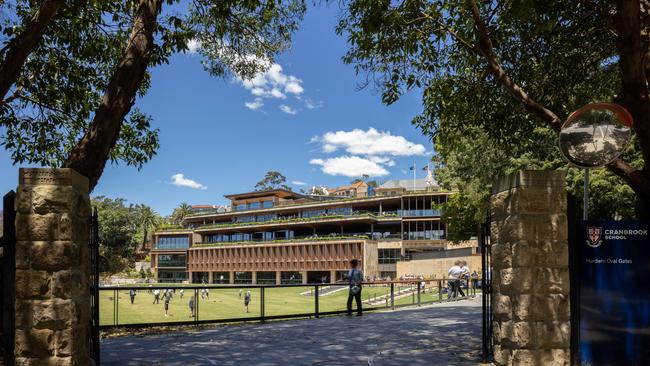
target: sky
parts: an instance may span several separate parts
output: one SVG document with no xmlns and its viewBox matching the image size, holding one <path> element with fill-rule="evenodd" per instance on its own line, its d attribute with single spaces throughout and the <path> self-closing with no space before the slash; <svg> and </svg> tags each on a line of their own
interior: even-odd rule
<svg viewBox="0 0 650 366">
<path fill-rule="evenodd" d="M 414 164 L 419 178 L 427 174 L 421 170 L 430 159 L 433 150 L 429 139 L 410 123 L 411 119 L 422 111 L 419 92 L 410 92 L 389 107 L 382 104 L 380 93 L 372 87 L 358 90 L 364 75 L 356 75 L 353 65 L 346 65 L 340 60 L 348 48 L 344 38 L 334 34 L 339 9 L 335 4 L 309 9 L 299 31 L 295 33 L 291 48 L 278 56 L 269 70 L 248 81 L 210 76 L 200 64 L 200 55 L 192 52 L 174 55 L 169 64 L 152 69 L 152 84 L 147 94 L 136 102 L 136 106 L 153 117 L 153 128 L 160 128 L 160 147 L 156 156 L 141 169 L 108 163 L 93 196 L 121 197 L 132 203 L 145 203 L 163 215 L 168 215 L 182 202 L 193 204 L 227 204 L 224 195 L 251 191 L 268 170 L 277 170 L 287 177 L 287 184 L 297 191 L 315 186 L 331 187 L 346 184 L 365 173 L 380 183 L 390 179 L 411 179 L 413 172 L 408 169 Z M 6 151 L 0 149 L 0 193 L 16 188 L 18 180 L 18 166 L 13 166 Z M 192 50 L 201 45 L 192 43 Z"/>
</svg>

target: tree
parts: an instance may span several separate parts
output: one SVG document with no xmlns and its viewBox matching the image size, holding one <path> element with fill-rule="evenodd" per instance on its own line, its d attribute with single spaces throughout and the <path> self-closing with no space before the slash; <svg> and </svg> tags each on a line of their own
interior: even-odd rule
<svg viewBox="0 0 650 366">
<path fill-rule="evenodd" d="M 137 217 L 137 213 L 133 205 L 126 205 L 126 201 L 121 198 L 113 199 L 102 196 L 99 196 L 92 199 L 92 206 L 98 210 L 99 226 L 99 245 L 100 254 L 103 260 L 100 263 L 100 271 L 113 273 L 121 271 L 127 268 L 132 259 L 138 243 L 135 239 L 138 226 Z"/>
<path fill-rule="evenodd" d="M 138 222 L 143 232 L 142 249 L 144 247 L 148 238 L 149 230 L 152 229 L 156 229 L 161 223 L 161 219 L 159 215 L 150 207 L 145 205 L 137 205 L 136 209 L 138 213 Z"/>
<path fill-rule="evenodd" d="M 234 75 L 246 79 L 269 67 L 274 55 L 288 46 L 290 38 L 305 10 L 304 2 L 297 0 L 282 1 L 268 0 L 198 0 L 189 2 L 186 12 L 163 11 L 163 4 L 174 5 L 174 0 L 84 1 L 45 0 L 38 8 L 33 1 L 20 0 L 15 2 L 0 2 L 0 13 L 12 14 L 1 20 L 0 79 L 0 143 L 10 152 L 14 163 L 30 163 L 73 168 L 89 178 L 91 191 L 97 183 L 108 159 L 140 167 L 154 155 L 158 147 L 158 131 L 150 128 L 151 118 L 133 107 L 136 99 L 145 94 L 150 84 L 149 67 L 168 62 L 173 53 L 187 50 L 189 40 L 199 41 L 206 71 L 215 76 Z"/>
<path fill-rule="evenodd" d="M 268 171 L 263 179 L 256 183 L 254 190 L 257 191 L 263 191 L 276 189 L 280 189 L 291 190 L 291 188 L 285 184 L 287 178 L 279 172 L 275 171 Z"/>
<path fill-rule="evenodd" d="M 180 224 L 185 217 L 192 213 L 192 206 L 184 202 L 174 209 L 172 214 L 171 217 L 172 222 L 176 224 Z"/>
<path fill-rule="evenodd" d="M 486 132 L 489 142 L 506 150 L 512 146 L 535 147 L 534 132 L 544 131 L 554 137 L 567 115 L 584 104 L 596 101 L 613 101 L 621 104 L 632 113 L 637 140 L 626 155 L 608 165 L 607 169 L 619 178 L 618 183 L 607 172 L 602 176 L 616 186 L 626 183 L 636 194 L 639 218 L 650 214 L 650 105 L 646 76 L 650 58 L 644 56 L 650 47 L 650 22 L 649 9 L 636 0 L 566 2 L 554 0 L 531 0 L 516 2 L 436 1 L 410 0 L 402 2 L 351 0 L 337 27 L 339 34 L 346 34 L 351 47 L 343 61 L 355 64 L 357 72 L 368 75 L 366 85 L 372 82 L 381 89 L 383 103 L 392 104 L 406 91 L 416 88 L 423 89 L 423 113 L 412 121 L 438 144 L 447 142 L 449 148 L 459 147 L 450 139 L 477 127 Z M 518 148 L 519 156 L 507 156 L 515 160 L 526 155 L 528 150 Z M 545 165 L 550 160 L 544 158 L 531 164 Z"/>
</svg>

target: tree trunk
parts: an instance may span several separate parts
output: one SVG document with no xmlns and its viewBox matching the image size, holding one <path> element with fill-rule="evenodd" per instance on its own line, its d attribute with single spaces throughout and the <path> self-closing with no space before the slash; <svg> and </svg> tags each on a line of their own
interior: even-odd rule
<svg viewBox="0 0 650 366">
<path fill-rule="evenodd" d="M 24 31 L 12 39 L 8 44 L 4 59 L 0 67 L 0 105 L 3 104 L 4 99 L 8 91 L 16 81 L 20 74 L 21 69 L 28 56 L 41 40 L 47 26 L 51 21 L 65 2 L 64 0 L 45 0 L 27 24 Z"/>
<path fill-rule="evenodd" d="M 624 179 L 634 190 L 637 195 L 637 202 L 636 209 L 638 218 L 650 218 L 650 171 L 648 165 L 650 161 L 650 94 L 645 73 L 647 62 L 642 42 L 641 21 L 641 5 L 639 1 L 629 0 L 617 0 L 617 12 L 614 20 L 617 32 L 617 44 L 619 55 L 619 65 L 621 72 L 621 103 L 631 114 L 633 118 L 633 127 L 639 141 L 644 162 L 643 170 L 625 169 L 618 169 L 612 166 L 617 162 L 610 164 L 609 168 Z"/>
<path fill-rule="evenodd" d="M 137 8 L 130 36 L 122 57 L 110 79 L 108 87 L 88 129 L 64 163 L 62 167 L 74 169 L 89 179 L 90 191 L 94 189 L 102 173 L 111 151 L 115 145 L 119 135 L 123 121 L 134 103 L 136 95 L 144 78 L 154 44 L 153 36 L 156 28 L 157 17 L 161 8 L 162 0 L 141 0 Z"/>
</svg>

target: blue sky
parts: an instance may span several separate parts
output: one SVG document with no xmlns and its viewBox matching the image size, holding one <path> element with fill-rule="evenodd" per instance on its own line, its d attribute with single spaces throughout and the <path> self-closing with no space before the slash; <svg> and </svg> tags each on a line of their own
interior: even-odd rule
<svg viewBox="0 0 650 366">
<path fill-rule="evenodd" d="M 146 203 L 165 216 L 182 201 L 192 204 L 226 204 L 223 195 L 251 190 L 267 170 L 277 170 L 284 174 L 289 182 L 301 182 L 307 185 L 290 184 L 297 190 L 315 185 L 335 186 L 349 183 L 355 174 L 368 173 L 378 180 L 412 178 L 409 168 L 415 161 L 420 177 L 426 175 L 421 169 L 431 157 L 432 145 L 409 121 L 422 110 L 418 92 L 408 94 L 389 108 L 381 104 L 379 92 L 372 89 L 356 90 L 362 76 L 356 76 L 353 67 L 342 63 L 341 58 L 347 49 L 345 40 L 334 33 L 338 11 L 338 6 L 321 6 L 308 11 L 300 29 L 295 35 L 291 49 L 280 55 L 271 71 L 244 85 L 242 81 L 212 77 L 200 66 L 200 56 L 196 54 L 179 54 L 174 56 L 169 64 L 152 69 L 153 82 L 148 94 L 136 103 L 139 108 L 153 116 L 155 127 L 159 127 L 161 146 L 156 156 L 140 170 L 124 165 L 108 165 L 93 194 L 125 198 L 131 203 Z M 16 188 L 18 167 L 12 166 L 6 151 L 0 150 L 0 193 Z"/>
</svg>

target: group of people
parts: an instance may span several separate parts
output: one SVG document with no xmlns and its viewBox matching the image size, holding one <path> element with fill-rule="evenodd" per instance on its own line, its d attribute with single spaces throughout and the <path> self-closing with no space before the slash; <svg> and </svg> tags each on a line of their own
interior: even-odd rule
<svg viewBox="0 0 650 366">
<path fill-rule="evenodd" d="M 160 288 L 152 288 L 150 284 L 148 291 L 153 296 L 153 300 L 152 304 L 160 304 L 161 299 L 163 300 L 164 310 L 164 316 L 168 316 L 169 306 L 174 293 L 176 293 L 176 289 L 163 289 L 162 293 Z M 247 290 L 244 294 L 241 288 L 238 293 L 240 300 L 243 294 L 244 299 L 244 306 L 248 314 L 249 311 L 249 307 L 251 300 L 251 292 Z M 192 295 L 188 302 L 190 313 L 190 317 L 194 317 L 196 304 L 196 295 Z M 137 293 L 137 289 L 131 288 L 129 291 L 129 296 L 131 304 L 134 304 Z M 201 299 L 209 299 L 209 291 L 206 287 L 201 290 Z M 185 289 L 181 288 L 178 291 L 179 298 L 183 298 Z"/>
<path fill-rule="evenodd" d="M 469 279 L 472 275 L 470 270 L 467 265 L 467 261 L 463 260 L 456 260 L 453 266 L 449 268 L 448 275 L 448 298 L 457 298 L 459 293 L 463 298 L 465 295 L 462 288 L 462 281 Z"/>
</svg>

